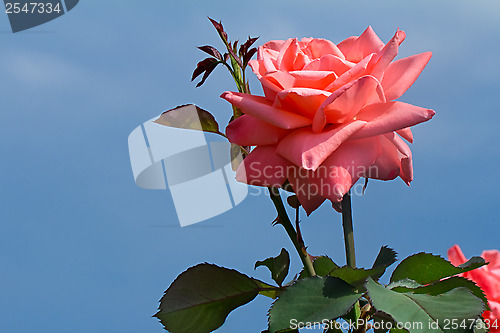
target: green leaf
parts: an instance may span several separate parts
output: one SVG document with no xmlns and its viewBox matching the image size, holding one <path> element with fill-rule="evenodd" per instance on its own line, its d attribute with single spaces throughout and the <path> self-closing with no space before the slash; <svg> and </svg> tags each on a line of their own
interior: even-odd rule
<svg viewBox="0 0 500 333">
<path fill-rule="evenodd" d="M 361 311 L 361 304 L 360 304 L 363 299 L 360 300 L 360 301 L 356 303 L 350 311 L 341 317 L 343 319 L 348 322 L 352 322 L 350 323 L 356 322 L 359 317 L 360 317 Z"/>
<path fill-rule="evenodd" d="M 154 121 L 155 123 L 166 126 L 184 129 L 188 129 L 201 131 L 215 133 L 224 136 L 219 130 L 218 124 L 213 115 L 209 112 L 193 104 L 186 104 L 167 111 L 161 114 L 159 118 Z"/>
<path fill-rule="evenodd" d="M 362 295 L 356 292 L 353 287 L 340 279 L 332 277 L 312 277 L 299 280 L 283 292 L 274 303 L 269 312 L 269 331 L 272 333 L 290 328 L 294 321 L 305 323 L 320 323 L 324 320 L 333 320 L 349 312 L 353 306 Z"/>
<path fill-rule="evenodd" d="M 404 333 L 408 332 L 407 330 L 398 328 L 392 328 L 390 331 L 390 333 Z"/>
<path fill-rule="evenodd" d="M 288 274 L 290 262 L 289 254 L 283 247 L 280 253 L 277 257 L 268 258 L 262 261 L 257 261 L 255 264 L 255 268 L 262 266 L 266 266 L 270 270 L 272 279 L 281 287 L 284 280 Z"/>
<path fill-rule="evenodd" d="M 376 312 L 373 316 L 373 328 L 375 333 L 385 333 L 389 331 L 392 333 L 401 333 L 408 332 L 403 329 L 398 329 L 396 324 L 393 319 L 389 317 L 385 314 L 381 312 Z"/>
<path fill-rule="evenodd" d="M 387 259 L 379 259 L 377 265 L 375 268 L 370 269 L 356 268 L 352 268 L 347 265 L 340 267 L 333 262 L 329 257 L 325 256 L 317 257 L 313 262 L 313 266 L 318 276 L 328 276 L 337 277 L 352 285 L 357 286 L 364 283 L 367 277 L 371 276 L 377 279 L 382 275 L 388 265 L 394 262 L 390 257 L 385 255 L 384 252 L 389 253 L 384 250 L 385 248 L 394 253 L 391 249 L 384 247 L 381 249 L 382 257 Z M 301 279 L 308 276 L 307 272 L 302 271 L 298 278 Z M 380 253 L 377 258 L 381 257 Z"/>
<path fill-rule="evenodd" d="M 230 153 L 231 165 L 233 171 L 236 171 L 243 160 L 245 156 L 244 155 L 248 154 L 244 149 L 244 148 L 238 145 L 231 143 Z"/>
<path fill-rule="evenodd" d="M 317 275 L 322 276 L 326 276 L 332 272 L 333 271 L 339 268 L 339 266 L 330 258 L 326 256 L 320 256 L 315 259 L 313 263 L 313 266 Z"/>
<path fill-rule="evenodd" d="M 408 291 L 411 289 L 416 289 L 414 288 L 422 287 L 422 285 L 410 279 L 402 279 L 404 280 L 399 280 L 391 283 L 386 287 L 389 289 L 394 290 L 399 292 L 404 291 L 402 292 Z"/>
<path fill-rule="evenodd" d="M 412 293 L 419 294 L 439 295 L 460 287 L 470 290 L 472 294 L 482 300 L 487 307 L 488 301 L 482 289 L 478 286 L 472 281 L 462 277 L 455 276 L 435 283 L 427 286 L 415 289 Z"/>
<path fill-rule="evenodd" d="M 390 281 L 393 282 L 407 278 L 421 284 L 428 284 L 435 281 L 472 270 L 480 267 L 486 264 L 484 259 L 479 257 L 474 257 L 464 264 L 457 267 L 453 265 L 448 261 L 439 256 L 434 255 L 427 253 L 418 253 L 405 259 L 397 266 L 392 275 Z"/>
<path fill-rule="evenodd" d="M 160 302 L 159 310 L 154 316 L 158 318 L 167 330 L 172 333 L 208 333 L 218 328 L 224 323 L 227 316 L 232 310 L 253 300 L 259 294 L 259 287 L 253 279 L 236 271 L 204 263 L 191 268 L 180 274 L 166 291 Z"/>
<path fill-rule="evenodd" d="M 348 266 L 344 266 L 331 272 L 329 276 L 337 277 L 350 284 L 357 287 L 364 284 L 364 283 L 368 277 L 379 276 L 385 269 L 384 267 L 380 267 L 372 269 L 354 268 Z"/>
<path fill-rule="evenodd" d="M 486 324 L 482 318 L 479 318 L 476 322 L 476 324 L 474 328 L 474 333 L 485 333 L 489 332 Z"/>
<path fill-rule="evenodd" d="M 434 296 L 423 294 L 399 293 L 382 286 L 370 278 L 366 284 L 369 296 L 375 309 L 383 312 L 389 315 L 397 322 L 403 325 L 410 333 L 445 332 L 473 332 L 473 327 L 470 326 L 471 321 L 477 319 L 484 310 L 484 305 L 482 301 L 476 297 L 467 288 L 457 288 L 443 294 Z M 468 328 L 453 327 L 449 324 L 454 320 L 459 323 L 465 322 L 469 324 Z"/>
<path fill-rule="evenodd" d="M 482 300 L 488 311 L 489 307 L 487 298 L 481 288 L 472 281 L 462 277 L 454 276 L 449 278 L 424 286 L 415 282 L 415 281 L 407 279 L 396 281 L 388 285 L 387 288 L 399 292 L 410 292 L 416 294 L 426 294 L 434 296 L 439 295 L 460 287 L 466 288 L 470 290 L 472 294 Z"/>
<path fill-rule="evenodd" d="M 387 331 L 387 330 L 383 328 L 385 327 L 383 323 L 384 321 L 384 319 L 380 317 L 374 315 L 373 317 L 374 333 L 386 333 Z"/>
<path fill-rule="evenodd" d="M 336 322 L 337 321 L 330 321 L 326 327 L 327 327 L 324 331 L 323 333 L 344 333 L 342 329 L 341 328 L 341 324 Z"/>
<path fill-rule="evenodd" d="M 372 267 L 372 269 L 383 267 L 384 268 L 381 272 L 376 275 L 371 276 L 376 280 L 380 279 L 381 276 L 385 273 L 385 269 L 397 261 L 397 253 L 392 249 L 386 246 L 382 246 L 376 259 Z"/>
<path fill-rule="evenodd" d="M 325 276 L 329 275 L 332 271 L 338 269 L 339 267 L 338 265 L 334 263 L 332 259 L 326 256 L 318 256 L 320 257 L 316 257 L 313 261 L 313 266 L 317 275 L 320 276 Z M 300 274 L 298 278 L 298 279 L 302 279 L 309 276 L 308 272 L 303 270 Z"/>
<path fill-rule="evenodd" d="M 284 289 L 281 287 L 275 287 L 257 279 L 253 278 L 254 282 L 258 285 L 259 289 L 259 294 L 273 299 L 276 299 L 282 291 Z"/>
<path fill-rule="evenodd" d="M 389 330 L 387 329 L 386 328 L 386 324 L 384 324 L 390 320 L 381 317 L 377 315 L 377 313 L 376 312 L 373 316 L 373 329 L 375 333 L 385 333 Z"/>
<path fill-rule="evenodd" d="M 397 253 L 392 249 L 386 246 L 382 246 L 378 255 L 372 267 L 373 268 L 379 267 L 382 266 L 387 267 L 393 264 L 397 259 Z"/>
<path fill-rule="evenodd" d="M 374 280 L 378 280 L 383 274 L 388 266 L 392 265 L 396 260 L 396 252 L 389 248 L 385 246 L 383 246 L 380 251 L 371 269 L 356 268 L 352 268 L 348 266 L 344 266 L 339 268 L 334 269 L 328 274 L 331 276 L 340 278 L 346 282 L 354 286 L 358 287 L 364 284 L 364 283 L 368 277 L 372 277 Z"/>
</svg>

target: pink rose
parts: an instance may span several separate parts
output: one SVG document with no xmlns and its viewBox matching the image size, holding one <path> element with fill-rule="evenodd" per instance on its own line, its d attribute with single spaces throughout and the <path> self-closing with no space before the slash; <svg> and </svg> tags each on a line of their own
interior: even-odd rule
<svg viewBox="0 0 500 333">
<path fill-rule="evenodd" d="M 409 148 L 402 138 L 412 143 L 412 133 L 409 127 L 431 119 L 435 113 L 431 110 L 396 101 L 415 81 L 431 57 L 430 51 L 391 62 L 397 55 L 399 45 L 405 38 L 405 32 L 398 30 L 388 44 L 384 44 L 369 26 L 361 36 L 348 38 L 337 45 L 325 39 L 305 38 L 301 40 L 271 41 L 258 48 L 257 60 L 249 62 L 262 85 L 265 97 L 234 92 L 225 92 L 220 96 L 242 111 L 244 115 L 231 122 L 226 130 L 229 141 L 244 146 L 256 146 L 238 169 L 236 177 L 239 181 L 254 185 L 279 187 L 288 179 L 308 215 L 328 198 L 338 210 L 341 199 L 361 177 L 385 180 L 391 180 L 399 176 L 407 185 L 413 180 L 412 156 Z"/>
<path fill-rule="evenodd" d="M 496 250 L 483 251 L 481 255 L 489 264 L 478 269 L 462 274 L 460 275 L 475 282 L 485 293 L 491 311 L 485 311 L 483 314 L 483 318 L 490 322 L 490 332 L 500 332 L 500 251 Z M 466 262 L 467 260 L 463 253 L 458 245 L 455 245 L 448 250 L 448 257 L 453 265 L 457 266 Z"/>
</svg>

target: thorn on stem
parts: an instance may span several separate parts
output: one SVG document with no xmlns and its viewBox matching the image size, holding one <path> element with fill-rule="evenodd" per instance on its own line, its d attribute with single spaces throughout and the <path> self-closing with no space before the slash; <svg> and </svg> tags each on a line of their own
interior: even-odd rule
<svg viewBox="0 0 500 333">
<path fill-rule="evenodd" d="M 369 178 L 365 178 L 365 182 L 363 186 L 362 193 L 364 195 L 366 189 L 368 184 Z"/>
<path fill-rule="evenodd" d="M 283 224 L 279 216 L 278 215 L 272 223 L 272 226 L 274 226 L 278 224 L 284 225 Z"/>
</svg>

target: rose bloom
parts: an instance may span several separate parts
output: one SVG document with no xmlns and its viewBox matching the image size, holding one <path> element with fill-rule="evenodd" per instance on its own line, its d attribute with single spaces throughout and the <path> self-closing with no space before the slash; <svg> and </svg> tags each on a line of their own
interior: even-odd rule
<svg viewBox="0 0 500 333">
<path fill-rule="evenodd" d="M 412 157 L 410 149 L 403 139 L 412 142 L 413 136 L 409 127 L 431 119 L 436 112 L 428 109 L 396 101 L 415 81 L 431 57 L 430 52 L 415 55 L 392 62 L 398 52 L 398 48 L 405 38 L 405 32 L 398 30 L 392 39 L 385 46 L 370 26 L 358 37 L 349 37 L 337 45 L 328 40 L 308 38 L 270 41 L 259 47 L 256 59 L 249 63 L 262 85 L 265 97 L 235 92 L 225 92 L 221 96 L 245 114 L 228 125 L 226 132 L 230 142 L 244 146 L 256 146 L 238 169 L 236 175 L 237 180 L 251 185 L 281 187 L 287 179 L 308 214 L 315 210 L 328 198 L 339 211 L 342 198 L 361 177 L 389 180 L 399 177 L 409 185 L 413 178 Z"/>
<path fill-rule="evenodd" d="M 492 332 L 500 332 L 500 251 L 496 250 L 486 250 L 480 255 L 490 264 L 474 270 L 460 275 L 475 282 L 485 293 L 491 311 L 486 311 L 482 314 L 484 319 L 489 320 L 490 330 Z M 460 265 L 468 261 L 458 245 L 455 245 L 448 250 L 448 257 L 452 264 L 456 266 Z"/>
</svg>

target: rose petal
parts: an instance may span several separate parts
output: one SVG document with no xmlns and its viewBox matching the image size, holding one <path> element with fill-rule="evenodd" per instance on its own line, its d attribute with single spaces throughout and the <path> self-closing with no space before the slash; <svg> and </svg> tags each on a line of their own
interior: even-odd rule
<svg viewBox="0 0 500 333">
<path fill-rule="evenodd" d="M 291 164 L 286 160 L 279 156 L 275 151 L 276 147 L 274 144 L 270 146 L 261 146 L 257 147 L 245 158 L 236 171 L 236 180 L 250 185 L 272 187 L 281 187 L 287 178 L 287 168 L 291 168 Z"/>
<path fill-rule="evenodd" d="M 413 135 L 411 130 L 410 127 L 408 127 L 396 131 L 399 135 L 408 141 L 408 142 L 413 143 Z"/>
<path fill-rule="evenodd" d="M 351 141 L 343 143 L 334 153 L 329 156 L 319 168 L 314 171 L 298 168 L 293 172 L 289 172 L 288 178 L 299 200 L 303 204 L 308 215 L 320 205 L 325 199 L 329 199 L 333 203 L 337 203 L 341 201 L 343 197 L 358 180 L 360 177 L 364 176 L 377 157 L 380 153 L 378 139 L 370 139 Z"/>
<path fill-rule="evenodd" d="M 302 70 L 305 65 L 311 61 L 310 58 L 301 51 L 297 55 L 296 61 L 294 62 L 294 66 L 293 66 L 295 70 Z"/>
<path fill-rule="evenodd" d="M 350 37 L 349 37 L 340 42 L 337 46 L 342 53 L 343 53 L 344 57 L 349 51 L 352 47 L 358 38 L 358 36 L 352 36 Z"/>
<path fill-rule="evenodd" d="M 384 47 L 384 44 L 376 34 L 370 25 L 356 40 L 352 42 L 351 47 L 343 53 L 345 54 L 347 60 L 354 62 L 358 62 L 370 54 L 378 52 Z"/>
<path fill-rule="evenodd" d="M 401 172 L 401 155 L 398 150 L 391 141 L 390 141 L 384 136 L 376 136 L 375 138 L 379 138 L 380 149 L 380 153 L 376 160 L 373 164 L 367 171 L 368 171 L 365 177 L 375 179 L 383 180 L 385 181 L 392 180 L 399 176 Z"/>
<path fill-rule="evenodd" d="M 309 215 L 321 205 L 326 199 L 326 197 L 330 191 L 343 189 L 344 187 L 349 188 L 350 182 L 350 176 L 346 170 L 345 173 L 336 176 L 337 187 L 333 188 L 331 184 L 332 180 L 331 178 L 326 176 L 324 177 L 312 171 L 296 167 L 295 172 L 289 172 L 288 178 L 290 183 L 296 194 L 299 201 L 308 215 Z"/>
<path fill-rule="evenodd" d="M 294 78 L 294 82 L 293 86 L 296 87 L 308 88 L 317 89 L 323 89 L 327 86 L 334 82 L 337 76 L 334 72 L 328 71 L 318 71 L 303 70 L 299 71 L 292 71 L 288 73 Z"/>
<path fill-rule="evenodd" d="M 287 72 L 278 71 L 268 73 L 259 79 L 262 85 L 266 98 L 271 101 L 274 101 L 278 92 L 294 87 L 295 79 L 292 75 Z"/>
<path fill-rule="evenodd" d="M 296 69 L 294 65 L 298 55 L 300 51 L 301 53 L 300 47 L 296 38 L 286 40 L 281 49 L 277 61 L 277 65 L 278 63 L 277 69 L 284 71 L 291 71 Z"/>
<path fill-rule="evenodd" d="M 409 186 L 413 178 L 412 156 L 411 151 L 401 138 L 394 133 L 382 135 L 380 140 L 382 152 L 375 162 L 372 169 L 371 167 L 367 176 L 369 178 L 384 180 L 391 180 L 399 176 Z"/>
<path fill-rule="evenodd" d="M 277 51 L 261 47 L 258 50 L 257 57 L 257 61 L 253 61 L 249 62 L 250 65 L 253 71 L 259 78 L 269 72 L 276 71 L 278 67 L 278 63 L 277 59 L 279 55 Z"/>
<path fill-rule="evenodd" d="M 500 268 L 500 251 L 496 250 L 487 250 L 483 252 L 481 256 L 489 263 L 488 267 L 487 265 L 488 270 Z"/>
<path fill-rule="evenodd" d="M 486 297 L 490 300 L 500 300 L 500 278 L 495 274 L 493 274 L 489 271 L 490 265 L 488 265 L 472 271 L 464 273 L 463 276 L 472 280 L 485 292 Z M 467 261 L 457 244 L 448 250 L 448 255 L 451 262 L 455 265 L 461 261 L 456 259 L 463 259 L 463 262 Z M 491 253 L 487 254 L 488 259 L 498 260 L 498 258 L 492 258 L 488 257 Z M 482 255 L 484 259 L 484 257 L 485 250 Z M 485 259 L 488 262 L 486 258 Z"/>
<path fill-rule="evenodd" d="M 385 102 L 385 98 L 379 82 L 373 76 L 365 76 L 355 81 L 350 83 L 332 93 L 324 102 L 318 110 L 314 118 L 313 127 L 313 132 L 320 132 L 327 123 L 342 123 L 351 119 L 367 104 Z"/>
<path fill-rule="evenodd" d="M 333 55 L 338 57 L 342 59 L 345 59 L 344 55 L 337 46 L 332 42 L 325 39 L 317 38 L 311 40 L 308 44 L 307 49 L 310 53 L 312 59 L 317 59 L 323 56 L 328 55 Z"/>
<path fill-rule="evenodd" d="M 272 40 L 265 43 L 265 44 L 261 46 L 261 48 L 266 49 L 274 50 L 279 52 L 285 42 L 284 40 Z"/>
<path fill-rule="evenodd" d="M 489 300 L 488 304 L 491 310 L 492 311 L 486 311 L 482 314 L 484 319 L 488 319 L 490 323 L 491 323 L 489 332 L 493 333 L 497 333 L 500 332 L 500 302 Z"/>
<path fill-rule="evenodd" d="M 466 262 L 467 260 L 463 253 L 461 249 L 458 245 L 453 245 L 447 252 L 448 258 L 451 263 L 455 266 L 458 266 Z"/>
<path fill-rule="evenodd" d="M 287 89 L 293 88 L 295 85 L 295 78 L 291 73 L 287 72 L 279 71 L 274 71 L 276 72 L 271 72 L 265 75 L 260 81 L 266 80 L 274 84 L 282 90 Z"/>
<path fill-rule="evenodd" d="M 318 59 L 313 60 L 304 66 L 303 70 L 320 71 L 329 71 L 334 72 L 337 76 L 341 75 L 356 65 L 356 64 L 340 58 L 336 56 L 332 55 L 326 55 Z"/>
<path fill-rule="evenodd" d="M 310 171 L 294 166 L 294 168 L 289 169 L 288 175 L 288 179 L 293 189 L 296 194 L 299 201 L 302 205 L 308 215 L 309 215 L 321 205 L 326 199 L 320 193 L 315 182 L 320 179 L 314 178 L 314 173 Z"/>
<path fill-rule="evenodd" d="M 248 63 L 254 73 L 257 77 L 259 79 L 264 75 L 265 75 L 267 71 L 261 63 L 263 61 L 255 60 L 250 60 Z"/>
<path fill-rule="evenodd" d="M 288 180 L 297 196 L 298 199 L 308 216 L 322 204 L 326 200 L 327 199 L 317 193 L 317 185 L 313 182 L 311 182 L 312 178 L 308 175 L 313 172 L 302 169 L 298 167 L 294 166 L 294 168 L 289 169 Z"/>
<path fill-rule="evenodd" d="M 375 54 L 370 54 L 357 64 L 349 70 L 345 72 L 340 76 L 331 84 L 324 89 L 327 91 L 333 92 L 343 86 L 359 78 L 367 73 L 367 68 Z"/>
<path fill-rule="evenodd" d="M 243 115 L 231 122 L 226 128 L 226 133 L 230 142 L 243 146 L 270 145 L 275 144 L 289 131 L 284 129 L 277 127 L 249 115 Z"/>
<path fill-rule="evenodd" d="M 469 272 L 467 277 L 471 279 L 477 283 L 480 288 L 484 291 L 487 298 L 489 299 L 496 300 L 494 299 L 500 300 L 500 279 L 495 275 L 491 274 L 488 270 L 484 268 L 480 268 Z"/>
<path fill-rule="evenodd" d="M 230 102 L 235 107 L 239 108 L 243 113 L 248 114 L 275 126 L 286 129 L 291 129 L 303 127 L 311 124 L 311 120 L 297 114 L 274 108 L 265 97 L 233 92 L 225 92 L 220 96 Z"/>
<path fill-rule="evenodd" d="M 490 264 L 474 270 L 461 274 L 460 275 L 473 281 L 483 290 L 488 300 L 491 311 L 486 311 L 483 313 L 483 317 L 494 321 L 500 319 L 500 303 L 497 302 L 500 300 L 500 277 L 490 271 L 492 265 L 498 264 L 500 257 L 500 253 L 496 250 L 491 250 L 487 251 L 484 251 L 481 256 Z M 448 257 L 452 264 L 456 266 L 460 265 L 466 262 L 467 260 L 458 245 L 455 245 L 448 250 Z M 496 330 L 492 330 L 492 332 L 496 332 Z"/>
<path fill-rule="evenodd" d="M 389 64 L 383 75 L 382 83 L 386 96 L 387 100 L 393 100 L 402 96 L 415 81 L 429 61 L 432 55 L 432 52 L 425 52 L 395 61 Z"/>
<path fill-rule="evenodd" d="M 398 48 L 400 44 L 404 41 L 406 35 L 405 32 L 398 29 L 393 37 L 377 54 L 372 60 L 370 73 L 379 80 L 381 80 L 385 71 L 389 65 L 398 53 Z"/>
<path fill-rule="evenodd" d="M 367 125 L 361 130 L 354 135 L 352 139 L 356 139 L 388 133 L 418 124 L 432 118 L 435 114 L 434 110 L 427 109 L 401 102 L 389 102 L 387 103 L 378 103 L 369 105 L 364 108 L 357 114 L 356 118 L 367 122 Z"/>
<path fill-rule="evenodd" d="M 346 140 L 354 133 L 364 126 L 366 122 L 360 121 L 355 121 L 332 127 L 320 133 L 314 133 L 310 127 L 297 130 L 283 138 L 278 145 L 276 152 L 296 165 L 302 167 L 307 170 L 316 170 L 325 160 L 332 153 Z"/>
<path fill-rule="evenodd" d="M 323 103 L 322 108 L 326 115 L 327 121 L 329 123 L 341 123 L 350 119 L 360 111 L 365 105 L 374 103 L 385 102 L 385 97 L 380 88 L 380 83 L 373 76 L 365 76 L 355 81 L 352 85 L 336 98 L 332 98 L 333 94 Z"/>
<path fill-rule="evenodd" d="M 379 138 L 376 137 L 367 139 L 348 141 L 344 142 L 340 147 L 331 154 L 315 172 L 317 174 L 327 174 L 321 170 L 324 168 L 329 171 L 328 178 L 333 189 L 338 188 L 323 196 L 334 202 L 340 202 L 344 196 L 350 189 L 361 177 L 365 177 L 369 172 L 377 158 L 382 153 Z"/>
<path fill-rule="evenodd" d="M 489 301 L 489 305 L 491 310 L 491 321 L 493 324 L 496 319 L 497 321 L 497 326 L 500 319 L 500 300 L 499 302 L 495 301 Z M 500 328 L 493 328 L 492 326 L 491 331 L 492 332 L 498 332 Z"/>
<path fill-rule="evenodd" d="M 274 106 L 281 109 L 297 113 L 312 119 L 320 106 L 327 98 L 331 94 L 322 90 L 305 88 L 291 88 L 293 89 L 284 90 L 278 93 Z"/>
<path fill-rule="evenodd" d="M 401 167 L 400 178 L 409 186 L 413 178 L 413 169 L 412 154 L 410 149 L 406 143 L 397 135 L 393 132 L 385 135 L 394 145 L 398 150 L 400 154 L 401 160 Z"/>
</svg>

